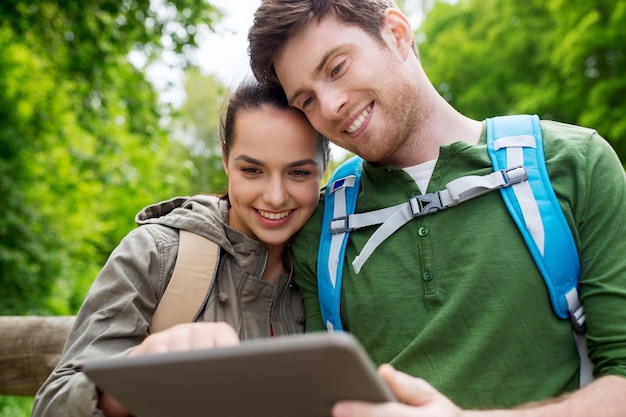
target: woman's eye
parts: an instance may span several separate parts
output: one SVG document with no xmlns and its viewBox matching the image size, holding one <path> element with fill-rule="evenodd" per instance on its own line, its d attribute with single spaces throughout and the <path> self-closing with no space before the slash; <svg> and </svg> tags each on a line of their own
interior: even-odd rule
<svg viewBox="0 0 626 417">
<path fill-rule="evenodd" d="M 240 169 L 242 170 L 241 171 L 248 174 L 256 174 L 260 172 L 261 171 L 257 168 L 251 167 L 244 167 Z"/>
<path fill-rule="evenodd" d="M 306 177 L 310 175 L 311 175 L 310 171 L 304 170 L 295 170 L 290 174 L 296 177 Z"/>
</svg>

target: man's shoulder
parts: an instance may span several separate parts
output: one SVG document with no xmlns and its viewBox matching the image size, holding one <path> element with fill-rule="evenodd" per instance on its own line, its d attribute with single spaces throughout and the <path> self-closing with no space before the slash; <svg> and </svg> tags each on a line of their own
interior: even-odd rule
<svg viewBox="0 0 626 417">
<path fill-rule="evenodd" d="M 326 192 L 325 186 L 320 195 L 320 199 L 318 204 L 312 215 L 302 228 L 291 238 L 291 248 L 296 252 L 310 252 L 314 248 L 316 252 L 321 230 L 323 217 L 324 203 Z"/>
<path fill-rule="evenodd" d="M 562 162 L 567 159 L 576 165 L 585 163 L 590 156 L 589 152 L 594 152 L 594 143 L 601 142 L 606 142 L 595 130 L 577 125 L 548 120 L 541 120 L 541 126 L 546 160 L 549 166 L 553 162 Z"/>
<path fill-rule="evenodd" d="M 541 120 L 541 128 L 543 136 L 546 141 L 565 141 L 569 142 L 576 141 L 587 143 L 593 136 L 597 134 L 596 130 L 589 128 L 577 125 L 550 120 Z"/>
</svg>

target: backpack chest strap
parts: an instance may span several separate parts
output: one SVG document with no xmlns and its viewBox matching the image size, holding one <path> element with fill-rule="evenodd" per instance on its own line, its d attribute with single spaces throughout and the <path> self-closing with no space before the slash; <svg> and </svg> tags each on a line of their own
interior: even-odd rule
<svg viewBox="0 0 626 417">
<path fill-rule="evenodd" d="M 355 272 L 359 273 L 364 263 L 381 243 L 406 223 L 414 218 L 428 215 L 459 204 L 491 191 L 510 186 L 526 180 L 527 176 L 525 168 L 521 166 L 499 170 L 484 176 L 465 176 L 449 182 L 444 190 L 413 197 L 406 202 L 393 206 L 368 212 L 334 217 L 331 223 L 331 234 L 341 234 L 372 225 L 381 225 L 370 238 L 360 253 L 352 263 Z M 335 208 L 346 205 L 339 201 L 343 195 L 338 193 L 335 198 L 337 204 Z"/>
</svg>

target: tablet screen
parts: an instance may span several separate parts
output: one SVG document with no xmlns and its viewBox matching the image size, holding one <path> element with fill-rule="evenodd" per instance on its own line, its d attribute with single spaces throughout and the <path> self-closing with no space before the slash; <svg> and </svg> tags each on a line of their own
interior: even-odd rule
<svg viewBox="0 0 626 417">
<path fill-rule="evenodd" d="M 329 417 L 332 405 L 339 400 L 392 401 L 393 395 L 379 378 L 371 361 L 357 340 L 348 333 L 331 333 L 321 332 L 247 341 L 238 346 L 212 349 L 94 360 L 85 362 L 83 370 L 101 389 L 117 398 L 130 412 L 139 417 L 217 416 L 222 417 Z"/>
</svg>

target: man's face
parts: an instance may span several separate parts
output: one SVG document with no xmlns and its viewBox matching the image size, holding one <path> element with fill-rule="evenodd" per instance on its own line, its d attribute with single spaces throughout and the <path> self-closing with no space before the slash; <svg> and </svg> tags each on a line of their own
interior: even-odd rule
<svg viewBox="0 0 626 417">
<path fill-rule="evenodd" d="M 416 101 L 410 96 L 415 89 L 410 87 L 411 81 L 405 55 L 397 46 L 397 42 L 387 23 L 383 27 L 384 45 L 357 26 L 345 24 L 332 17 L 326 17 L 319 22 L 315 20 L 290 39 L 279 52 L 274 62 L 277 75 L 291 104 L 304 112 L 314 127 L 336 144 L 372 162 L 395 164 L 400 149 L 412 131 L 416 118 L 410 105 Z"/>
</svg>

